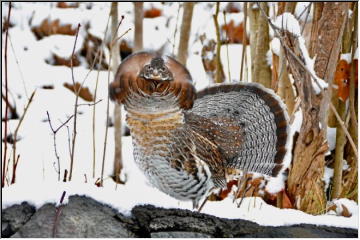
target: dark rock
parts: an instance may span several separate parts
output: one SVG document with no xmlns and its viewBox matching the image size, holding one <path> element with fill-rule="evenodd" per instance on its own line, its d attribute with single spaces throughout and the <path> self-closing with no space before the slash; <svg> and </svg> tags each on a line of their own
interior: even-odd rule
<svg viewBox="0 0 360 240">
<path fill-rule="evenodd" d="M 358 236 L 357 230 L 351 229 L 303 224 L 298 225 L 277 227 L 261 226 L 255 223 L 249 221 L 238 219 L 226 219 L 218 218 L 213 216 L 185 210 L 175 209 L 163 209 L 148 205 L 137 206 L 132 209 L 132 214 L 140 227 L 141 231 L 140 235 L 144 237 L 182 237 L 191 236 L 191 233 L 198 233 L 213 237 L 247 237 L 260 237 L 265 238 L 274 237 L 278 238 L 291 237 L 303 237 L 322 238 L 327 237 L 340 238 L 344 238 L 348 237 L 353 238 Z M 177 235 L 183 233 L 183 236 Z"/>
<path fill-rule="evenodd" d="M 27 202 L 23 202 L 23 203 L 19 205 L 19 204 L 14 205 L 4 210 L 2 210 L 2 216 L 1 223 L 2 221 L 1 237 L 9 237 L 11 236 L 23 226 L 31 217 L 35 212 L 35 207 L 31 206 Z"/>
<path fill-rule="evenodd" d="M 133 237 L 137 236 L 125 228 L 123 223 L 119 221 L 114 217 L 118 214 L 113 209 L 98 202 L 90 198 L 77 196 L 71 196 L 68 204 L 60 207 L 60 214 L 58 214 L 58 219 L 55 232 L 54 231 L 54 226 L 57 208 L 52 204 L 46 204 L 37 211 L 29 222 L 22 227 L 19 232 L 14 235 L 14 237 L 78 237 L 78 238 L 91 237 L 95 238 L 100 237 L 104 238 L 111 237 Z"/>
<path fill-rule="evenodd" d="M 52 237 L 52 232 L 55 215 L 56 208 L 55 208 L 54 204 L 46 204 L 39 208 L 36 212 L 26 224 L 22 226 L 18 232 L 11 237 L 20 238 L 25 237 L 29 238 L 33 238 L 44 237 L 48 238 Z"/>
<path fill-rule="evenodd" d="M 53 204 L 46 204 L 35 212 L 35 208 L 25 203 L 8 208 L 3 210 L 2 225 L 2 237 L 10 237 L 95 237 L 109 238 L 122 237 L 142 237 L 165 238 L 206 238 L 210 237 L 265 238 L 273 237 L 278 238 L 321 238 L 357 238 L 358 234 L 357 229 L 351 229 L 303 224 L 297 225 L 276 227 L 262 226 L 249 221 L 238 219 L 224 219 L 201 213 L 178 209 L 164 209 L 149 205 L 137 206 L 133 208 L 131 217 L 125 216 L 115 210 L 88 197 L 76 196 L 71 196 L 68 204 L 57 207 Z"/>
<path fill-rule="evenodd" d="M 177 232 L 173 231 L 175 232 L 159 232 L 151 233 L 151 238 L 211 238 L 212 236 L 205 234 L 193 232 Z"/>
</svg>

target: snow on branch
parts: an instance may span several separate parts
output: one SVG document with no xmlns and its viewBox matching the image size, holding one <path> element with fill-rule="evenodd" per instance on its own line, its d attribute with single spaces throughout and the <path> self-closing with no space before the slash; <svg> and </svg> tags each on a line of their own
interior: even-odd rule
<svg viewBox="0 0 360 240">
<path fill-rule="evenodd" d="M 311 82 L 314 90 L 317 95 L 324 89 L 328 88 L 328 84 L 322 79 L 317 76 L 314 69 L 315 57 L 310 59 L 309 53 L 305 45 L 305 41 L 301 33 L 301 29 L 298 20 L 290 13 L 286 12 L 276 18 L 273 24 L 274 27 L 283 31 L 287 31 L 292 34 L 296 37 L 299 43 L 299 48 L 301 52 L 304 62 L 306 69 L 310 73 L 311 77 Z"/>
</svg>

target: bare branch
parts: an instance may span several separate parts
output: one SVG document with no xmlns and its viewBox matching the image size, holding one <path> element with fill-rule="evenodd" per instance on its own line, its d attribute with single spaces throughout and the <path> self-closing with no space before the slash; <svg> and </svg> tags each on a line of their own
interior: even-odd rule
<svg viewBox="0 0 360 240">
<path fill-rule="evenodd" d="M 4 187 L 5 185 L 5 179 L 6 171 L 5 173 L 6 168 L 5 167 L 6 163 L 7 149 L 7 135 L 8 123 L 7 125 L 8 119 L 8 107 L 9 109 L 8 100 L 8 62 L 7 55 L 8 41 L 9 27 L 9 23 L 6 29 L 5 42 L 5 52 L 4 56 L 5 68 L 5 100 L 6 98 L 5 105 L 5 113 L 4 134 L 5 138 L 4 143 L 3 164 L 2 175 L 2 179 L 1 186 Z M 9 2 L 9 6 L 7 22 L 10 23 L 11 7 L 11 2 Z"/>
<path fill-rule="evenodd" d="M 13 172 L 11 184 L 15 183 L 16 173 L 16 168 L 17 164 L 16 157 L 16 151 L 17 135 L 20 127 L 24 119 L 30 105 L 32 101 L 35 94 L 36 90 L 35 90 L 30 97 L 22 115 L 14 132 L 14 136 L 13 151 Z"/>
<path fill-rule="evenodd" d="M 227 40 L 226 47 L 227 58 L 228 72 L 229 82 L 233 81 L 232 80 L 231 77 L 230 66 L 229 53 L 228 46 L 229 42 L 228 33 L 226 30 L 225 32 Z M 226 13 L 227 12 L 223 11 L 224 21 L 225 27 L 227 24 L 226 17 Z M 246 37 L 246 34 L 245 35 Z"/>
<path fill-rule="evenodd" d="M 93 155 L 93 161 L 92 177 L 95 178 L 96 156 L 96 136 L 95 132 L 96 126 L 95 122 L 96 118 L 95 119 L 96 108 L 96 104 L 93 105 L 92 124 L 92 133 Z M 101 60 L 103 55 L 103 49 L 106 36 L 108 29 L 110 19 L 110 15 L 109 13 L 106 26 L 102 42 L 100 52 L 99 64 L 101 64 Z M 96 102 L 97 94 L 97 92 L 99 77 L 100 70 L 98 68 L 97 73 L 96 82 L 95 86 L 94 95 L 94 103 Z"/>
<path fill-rule="evenodd" d="M 330 102 L 329 106 L 334 113 L 339 123 L 346 135 L 353 150 L 356 157 L 357 158 L 358 158 L 358 154 L 356 146 L 353 140 L 346 127 L 345 126 L 344 122 L 342 120 L 333 104 Z"/>
<path fill-rule="evenodd" d="M 243 75 L 244 59 L 246 54 L 247 40 L 247 33 L 246 35 L 247 26 L 246 28 L 247 22 L 247 7 L 248 3 L 246 2 L 244 2 L 244 8 L 243 6 L 244 12 L 244 28 L 243 33 L 242 46 L 242 50 L 241 65 L 240 76 L 239 80 L 242 81 L 243 81 Z"/>
<path fill-rule="evenodd" d="M 55 156 L 57 159 L 57 163 L 58 167 L 56 169 L 55 167 L 55 163 L 54 161 L 54 166 L 56 173 L 57 171 L 58 177 L 58 181 L 60 181 L 60 176 L 61 168 L 60 161 L 60 157 L 57 151 L 56 138 L 56 133 L 71 120 L 74 115 L 70 116 L 65 122 L 61 124 L 58 128 L 54 129 L 52 125 L 50 116 L 48 111 L 46 111 L 48 119 L 49 124 L 52 132 L 53 134 L 53 144 L 54 148 Z"/>
<path fill-rule="evenodd" d="M 220 29 L 218 21 L 219 7 L 220 2 L 217 2 L 216 5 L 216 10 L 214 16 L 213 14 L 213 19 L 215 27 L 216 33 L 216 54 L 215 59 L 216 69 L 214 82 L 217 83 L 219 83 L 224 82 L 224 78 L 225 78 L 221 61 L 221 46 Z"/>
<path fill-rule="evenodd" d="M 78 104 L 78 106 L 92 106 L 97 104 L 101 102 L 103 99 L 101 99 L 99 100 L 94 103 L 84 104 L 86 103 L 82 104 Z"/>
<path fill-rule="evenodd" d="M 317 80 L 317 76 L 316 76 L 308 69 L 297 55 L 284 43 L 284 41 L 283 36 L 277 31 L 282 31 L 284 30 L 280 29 L 273 24 L 271 20 L 266 14 L 262 7 L 261 7 L 259 3 L 256 3 L 259 7 L 262 12 L 262 13 L 266 18 L 268 20 L 269 24 L 272 28 L 274 31 L 276 37 L 280 39 L 281 44 L 287 51 L 297 62 L 306 72 L 310 74 L 310 75 L 321 91 L 323 91 L 323 89 L 320 84 Z M 291 34 L 293 37 L 298 38 L 298 37 L 291 33 L 288 34 Z"/>
<path fill-rule="evenodd" d="M 103 184 L 103 180 L 105 161 L 106 154 L 107 140 L 108 131 L 109 125 L 108 127 L 109 117 L 109 106 L 110 98 L 109 93 L 107 99 L 106 118 L 106 124 L 105 135 L 103 151 L 103 156 L 101 172 L 100 185 L 102 188 Z M 110 71 L 113 54 L 114 51 L 113 50 L 114 44 L 126 34 L 130 29 L 129 28 L 126 32 L 119 37 L 116 37 L 116 35 L 114 35 L 110 45 L 110 54 L 109 58 L 108 75 L 107 85 L 109 88 L 110 84 Z M 119 26 L 117 27 L 119 27 L 122 21 L 121 19 Z"/>
</svg>

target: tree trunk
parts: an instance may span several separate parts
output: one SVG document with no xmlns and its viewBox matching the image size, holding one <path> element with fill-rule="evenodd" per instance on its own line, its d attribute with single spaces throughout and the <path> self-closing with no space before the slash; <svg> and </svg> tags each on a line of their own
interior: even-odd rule
<svg viewBox="0 0 360 240">
<path fill-rule="evenodd" d="M 269 49 L 269 27 L 267 19 L 261 14 L 259 14 L 259 9 L 255 9 L 251 8 L 250 12 L 254 12 L 250 15 L 256 16 L 257 26 L 257 30 L 255 42 L 250 42 L 255 44 L 255 48 L 254 55 L 252 55 L 252 65 L 254 69 L 252 73 L 252 81 L 260 83 L 269 89 L 271 86 L 271 71 L 270 67 L 267 62 L 267 57 L 266 56 Z M 260 5 L 268 15 L 268 8 L 267 3 L 260 3 Z"/>
<path fill-rule="evenodd" d="M 319 127 L 320 117 L 318 109 L 321 107 L 322 94 L 316 95 L 312 86 L 310 74 L 302 68 L 292 55 L 286 50 L 285 54 L 289 63 L 290 69 L 295 81 L 295 84 L 301 100 L 301 107 L 303 115 L 303 122 L 298 137 L 294 142 L 295 147 L 293 150 L 293 162 L 289 172 L 288 183 L 288 193 L 294 204 L 297 208 L 308 213 L 315 214 L 320 214 L 326 208 L 326 201 L 324 191 L 324 185 L 322 180 L 324 172 L 324 155 L 328 148 L 325 141 L 326 135 L 324 129 Z M 305 61 L 299 49 L 299 44 L 297 39 L 287 32 L 285 32 L 286 41 L 286 45 L 291 48 L 302 61 Z"/>
<path fill-rule="evenodd" d="M 350 53 L 351 49 L 352 41 L 351 40 L 352 33 L 352 29 L 354 25 L 354 17 L 349 17 L 346 22 L 342 41 L 342 53 Z M 330 88 L 331 92 L 331 101 L 337 110 L 338 108 L 338 86 L 334 82 Z M 328 116 L 328 125 L 333 128 L 336 127 L 338 122 L 334 113 L 331 109 L 329 109 Z M 350 4 L 352 3 L 347 3 Z"/>
<path fill-rule="evenodd" d="M 114 143 L 115 147 L 114 154 L 114 179 L 116 183 L 121 183 L 120 177 L 121 171 L 123 167 L 122 156 L 122 148 L 121 139 L 122 135 L 121 130 L 121 107 L 119 104 L 115 104 L 114 109 Z M 112 39 L 116 39 L 118 34 L 117 33 L 117 27 L 119 22 L 118 17 L 118 2 L 111 2 L 111 31 Z M 113 76 L 115 76 L 120 61 L 119 48 L 119 44 L 115 43 L 112 47 L 111 51 L 112 51 L 112 66 Z"/>
<path fill-rule="evenodd" d="M 340 122 L 336 121 L 337 125 L 336 138 L 336 144 L 334 166 L 334 174 L 332 187 L 331 198 L 334 199 L 339 198 L 341 194 L 343 185 L 343 170 L 344 148 L 347 140 L 345 134 Z M 346 24 L 342 40 L 342 53 L 350 53 L 351 49 L 351 38 L 353 25 L 352 20 L 348 18 L 346 21 Z M 346 108 L 346 103 L 337 97 L 338 95 L 338 91 L 333 91 L 336 89 L 332 88 L 332 102 L 335 94 L 336 98 L 337 104 L 336 108 L 341 118 L 342 122 L 346 122 L 347 111 Z M 328 123 L 332 123 L 331 119 L 335 117 L 333 111 L 329 110 L 329 116 Z M 332 84 L 335 85 L 336 83 Z"/>
<path fill-rule="evenodd" d="M 188 53 L 188 47 L 191 30 L 192 15 L 193 15 L 194 2 L 184 2 L 183 11 L 183 15 L 180 35 L 180 39 L 178 51 L 178 61 L 184 65 L 186 66 L 186 64 Z"/>
<path fill-rule="evenodd" d="M 349 5 L 345 2 L 325 2 L 320 20 L 319 19 L 318 31 L 318 35 L 314 51 L 316 58 L 314 69 L 318 77 L 319 77 L 329 84 L 329 90 L 332 85 L 335 72 L 341 47 L 342 37 L 346 21 L 345 20 L 348 14 Z M 325 94 L 322 102 L 323 106 L 320 110 L 321 122 L 322 126 L 327 126 L 327 112 L 331 94 Z"/>
<path fill-rule="evenodd" d="M 324 114 L 328 109 L 330 98 L 328 89 L 316 94 L 312 86 L 311 77 L 309 73 L 300 68 L 293 56 L 287 52 L 286 53 L 299 95 L 301 99 L 301 107 L 303 115 L 303 120 L 298 139 L 294 142 L 295 146 L 293 160 L 288 179 L 288 187 L 290 195 L 297 208 L 312 214 L 319 214 L 326 210 L 326 200 L 324 190 L 323 176 L 324 172 L 325 154 L 328 150 L 328 146 L 326 142 L 326 115 Z M 341 3 L 325 3 L 318 26 L 318 30 L 317 41 L 313 48 L 316 56 L 315 71 L 318 76 L 323 79 L 331 86 L 341 46 L 341 42 L 344 25 L 344 21 L 347 11 L 347 4 Z M 293 50 L 301 58 L 297 40 L 291 34 L 286 33 L 287 46 Z"/>
<path fill-rule="evenodd" d="M 276 77 L 278 80 L 278 88 L 274 88 L 282 99 L 283 99 L 287 107 L 288 111 L 290 114 L 293 112 L 295 103 L 295 95 L 292 84 L 290 81 L 289 76 L 286 65 L 286 60 L 283 49 L 280 50 L 280 55 L 277 62 L 272 64 L 274 65 L 278 65 L 278 72 Z M 294 13 L 296 5 L 296 2 L 282 2 L 280 3 L 279 4 L 279 8 L 278 15 L 280 15 L 286 12 Z M 275 81 L 274 79 L 273 82 Z"/>
<path fill-rule="evenodd" d="M 221 46 L 220 27 L 218 21 L 218 17 L 220 1 L 216 3 L 216 8 L 215 15 L 213 15 L 213 17 L 216 33 L 216 48 L 215 61 L 216 69 L 214 81 L 216 83 L 220 83 L 224 82 L 225 78 L 225 74 L 224 73 L 222 64 L 221 59 Z"/>
<path fill-rule="evenodd" d="M 314 4 L 312 27 L 311 28 L 311 33 L 309 49 L 309 54 L 313 59 L 315 52 L 315 46 L 317 42 L 318 35 L 319 29 L 319 21 L 321 17 L 323 8 L 324 6 L 324 2 L 317 2 L 312 4 Z"/>
<path fill-rule="evenodd" d="M 134 2 L 135 23 L 134 40 L 134 47 L 133 52 L 136 52 L 142 50 L 143 46 L 143 2 Z"/>
<path fill-rule="evenodd" d="M 250 48 L 251 58 L 251 62 L 252 64 L 255 57 L 256 53 L 255 51 L 256 49 L 256 44 L 259 26 L 259 21 L 258 21 L 260 13 L 258 7 L 255 2 L 251 2 L 249 5 L 248 9 L 250 30 L 250 42 L 249 40 Z M 255 65 L 251 64 L 251 74 L 253 80 L 254 70 L 254 66 Z"/>
<path fill-rule="evenodd" d="M 335 151 L 334 170 L 334 174 L 332 182 L 332 186 L 331 197 L 333 199 L 339 198 L 341 193 L 342 187 L 342 178 L 343 166 L 344 152 L 344 148 L 346 141 L 346 137 L 344 131 L 340 125 L 342 123 L 338 122 L 338 125 L 336 135 L 336 147 Z M 345 122 L 346 114 L 346 103 L 342 101 L 339 101 L 337 110 L 343 122 Z"/>
<path fill-rule="evenodd" d="M 343 185 L 342 192 L 340 197 L 343 197 L 358 201 L 358 160 L 353 149 L 348 140 L 348 144 L 345 148 L 346 158 L 349 168 L 344 174 L 343 179 Z M 357 60 L 352 59 L 351 69 L 350 76 L 350 84 L 349 105 L 350 117 L 349 132 L 356 145 L 357 150 L 358 148 L 357 144 L 358 142 L 358 90 L 355 86 L 355 77 L 357 66 Z M 353 29 L 351 42 L 353 55 L 355 50 L 358 46 L 358 24 L 357 20 L 358 12 L 358 6 L 356 2 L 353 7 Z"/>
</svg>

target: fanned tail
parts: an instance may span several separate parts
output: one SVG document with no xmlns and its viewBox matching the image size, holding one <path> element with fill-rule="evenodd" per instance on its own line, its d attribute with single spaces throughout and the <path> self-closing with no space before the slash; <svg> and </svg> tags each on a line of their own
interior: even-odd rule
<svg viewBox="0 0 360 240">
<path fill-rule="evenodd" d="M 273 176 L 277 176 L 282 167 L 285 155 L 287 151 L 287 145 L 289 133 L 289 119 L 286 108 L 281 99 L 272 90 L 268 89 L 257 83 L 238 83 L 234 84 L 222 84 L 207 88 L 197 93 L 197 98 L 192 109 L 190 111 L 196 114 L 209 119 L 220 127 L 225 126 L 222 119 L 226 119 L 235 122 L 241 129 L 241 145 L 235 155 L 226 159 L 228 168 L 234 168 L 249 172 L 255 172 Z M 225 145 L 222 150 L 224 153 L 227 150 Z"/>
</svg>

